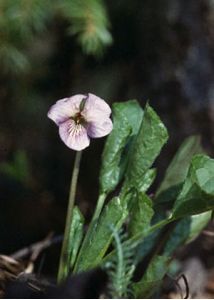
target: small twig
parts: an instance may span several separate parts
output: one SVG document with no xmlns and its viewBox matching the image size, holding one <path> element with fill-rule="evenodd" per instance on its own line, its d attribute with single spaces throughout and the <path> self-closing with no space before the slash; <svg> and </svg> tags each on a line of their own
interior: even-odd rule
<svg viewBox="0 0 214 300">
<path fill-rule="evenodd" d="M 187 279 L 185 275 L 183 274 L 182 274 L 176 278 L 173 277 L 168 274 L 167 275 L 173 282 L 177 288 L 179 292 L 181 299 L 188 299 L 189 297 L 189 287 Z M 185 285 L 186 290 L 186 294 L 184 297 L 183 292 L 183 291 L 179 283 L 179 281 L 182 277 L 183 280 Z"/>
<path fill-rule="evenodd" d="M 37 272 L 37 275 L 40 276 L 41 274 L 41 273 L 44 263 L 46 255 L 46 253 L 43 253 L 43 254 L 40 261 Z"/>
<path fill-rule="evenodd" d="M 171 276 L 168 274 L 167 273 L 167 277 L 169 277 L 172 281 L 173 283 L 177 288 L 180 295 L 180 298 L 183 299 L 184 299 L 183 294 L 182 288 L 181 287 L 179 283 L 178 282 L 178 281 L 180 277 L 179 278 L 175 278 Z"/>
<path fill-rule="evenodd" d="M 205 229 L 202 233 L 205 235 L 212 237 L 214 237 L 214 232 L 206 230 Z"/>
<path fill-rule="evenodd" d="M 183 296 L 183 299 L 188 299 L 189 297 L 189 287 L 187 279 L 185 275 L 183 274 L 181 274 L 176 280 L 178 284 L 178 281 L 182 278 L 184 282 L 186 290 L 186 294 L 184 298 Z"/>
<path fill-rule="evenodd" d="M 179 292 L 181 300 L 182 299 L 184 299 L 183 293 L 182 289 L 180 285 L 177 281 L 177 280 L 178 279 L 174 280 L 174 284 L 175 284 Z"/>
<path fill-rule="evenodd" d="M 42 292 L 43 290 L 41 288 L 34 284 L 30 282 L 28 282 L 28 286 L 34 290 L 39 291 L 37 292 Z"/>
<path fill-rule="evenodd" d="M 48 247 L 49 245 L 50 247 L 52 236 L 53 238 L 53 232 L 49 233 L 47 237 L 44 240 L 37 244 L 36 248 L 35 246 L 30 257 L 30 261 L 33 262 L 35 262 L 38 257 L 42 251 Z"/>
<path fill-rule="evenodd" d="M 56 236 L 52 238 L 53 234 L 54 233 L 50 233 L 44 240 L 37 242 L 14 253 L 11 255 L 10 255 L 13 259 L 17 260 L 22 259 L 30 255 L 31 255 L 30 260 L 32 262 L 34 262 L 38 257 L 41 252 L 45 249 L 49 247 L 62 241 L 63 237 L 64 236 Z"/>
</svg>

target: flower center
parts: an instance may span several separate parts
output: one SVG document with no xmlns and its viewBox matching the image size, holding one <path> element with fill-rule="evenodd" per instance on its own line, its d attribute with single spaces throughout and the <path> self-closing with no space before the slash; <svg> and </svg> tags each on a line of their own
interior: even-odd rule
<svg viewBox="0 0 214 300">
<path fill-rule="evenodd" d="M 74 122 L 75 120 L 76 125 L 83 124 L 85 123 L 85 120 L 81 113 L 82 112 L 78 112 L 73 118 Z"/>
</svg>

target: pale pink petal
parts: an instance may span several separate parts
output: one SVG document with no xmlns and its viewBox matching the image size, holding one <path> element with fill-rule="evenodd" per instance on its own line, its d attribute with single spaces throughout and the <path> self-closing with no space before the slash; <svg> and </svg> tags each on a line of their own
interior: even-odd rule
<svg viewBox="0 0 214 300">
<path fill-rule="evenodd" d="M 111 112 L 111 110 L 108 104 L 102 99 L 93 94 L 89 93 L 85 103 L 84 108 L 82 112 L 82 114 L 88 123 L 89 122 L 96 120 L 101 120 L 110 116 Z"/>
<path fill-rule="evenodd" d="M 87 130 L 88 135 L 93 138 L 97 138 L 105 136 L 109 134 L 112 130 L 113 126 L 112 122 L 110 118 L 106 118 L 101 122 L 95 121 L 88 123 Z"/>
<path fill-rule="evenodd" d="M 59 100 L 52 106 L 51 107 L 48 113 L 48 117 L 54 121 L 57 125 L 59 125 L 65 121 L 72 117 L 77 113 L 79 112 L 79 109 L 81 101 L 87 96 L 79 94 L 68 98 L 66 98 Z"/>
<path fill-rule="evenodd" d="M 83 150 L 85 148 L 89 146 L 90 140 L 87 134 L 87 132 L 85 128 L 80 124 L 77 125 L 73 120 L 70 119 L 60 124 L 59 127 L 59 133 L 60 137 L 65 144 L 70 148 L 77 151 Z"/>
</svg>

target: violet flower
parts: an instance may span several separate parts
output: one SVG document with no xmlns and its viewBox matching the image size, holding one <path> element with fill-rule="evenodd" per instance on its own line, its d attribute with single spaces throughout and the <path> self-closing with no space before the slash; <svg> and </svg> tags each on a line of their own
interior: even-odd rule
<svg viewBox="0 0 214 300">
<path fill-rule="evenodd" d="M 60 137 L 65 144 L 70 148 L 74 150 L 79 151 L 89 146 L 90 142 L 90 138 L 97 138 L 102 137 L 109 134 L 113 127 L 112 122 L 110 118 L 111 110 L 108 104 L 102 99 L 90 93 L 88 95 L 84 95 L 80 94 L 67 98 L 62 99 L 56 102 L 50 109 L 48 113 L 48 117 L 54 121 L 59 127 L 59 133 Z"/>
</svg>

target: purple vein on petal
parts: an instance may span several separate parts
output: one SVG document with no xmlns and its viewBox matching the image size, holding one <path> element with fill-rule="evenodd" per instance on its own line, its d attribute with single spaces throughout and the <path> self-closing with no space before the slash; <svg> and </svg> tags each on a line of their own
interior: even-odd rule
<svg viewBox="0 0 214 300">
<path fill-rule="evenodd" d="M 72 120 L 69 120 L 65 122 L 61 124 L 60 123 L 59 130 L 60 137 L 65 144 L 71 149 L 79 151 L 89 146 L 90 141 L 88 136 L 86 128 L 80 124 L 74 124 L 76 123 Z"/>
</svg>

